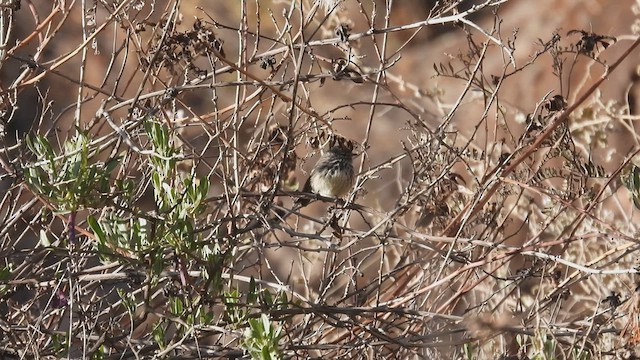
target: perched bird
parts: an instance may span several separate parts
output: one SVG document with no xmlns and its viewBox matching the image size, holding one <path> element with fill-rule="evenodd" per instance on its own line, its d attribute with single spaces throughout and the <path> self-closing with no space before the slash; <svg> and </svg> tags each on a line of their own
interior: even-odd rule
<svg viewBox="0 0 640 360">
<path fill-rule="evenodd" d="M 352 187 L 355 179 L 355 173 L 352 161 L 354 155 L 351 150 L 343 146 L 335 145 L 330 148 L 328 152 L 321 157 L 311 171 L 311 173 L 303 188 L 303 192 L 310 192 L 327 197 L 341 197 L 347 194 Z M 310 199 L 306 198 L 298 198 L 297 203 L 303 206 L 309 205 Z"/>
</svg>

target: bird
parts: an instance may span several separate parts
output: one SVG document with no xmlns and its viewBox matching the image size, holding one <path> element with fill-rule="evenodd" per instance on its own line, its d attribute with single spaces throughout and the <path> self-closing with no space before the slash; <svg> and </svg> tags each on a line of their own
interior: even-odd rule
<svg viewBox="0 0 640 360">
<path fill-rule="evenodd" d="M 354 155 L 350 149 L 343 145 L 333 145 L 317 162 L 313 168 L 303 188 L 303 192 L 315 194 L 326 197 L 341 197 L 347 194 L 352 188 L 355 178 L 355 173 L 352 160 Z M 302 206 L 308 205 L 311 199 L 307 198 L 298 198 L 297 203 Z"/>
</svg>

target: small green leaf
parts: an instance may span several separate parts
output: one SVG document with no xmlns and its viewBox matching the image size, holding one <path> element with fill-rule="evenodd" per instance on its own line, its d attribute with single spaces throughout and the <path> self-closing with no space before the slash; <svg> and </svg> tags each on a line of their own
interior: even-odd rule
<svg viewBox="0 0 640 360">
<path fill-rule="evenodd" d="M 51 243 L 46 232 L 45 231 L 41 229 L 39 233 L 39 242 L 41 246 L 46 247 L 50 247 L 51 245 Z"/>
<path fill-rule="evenodd" d="M 96 236 L 102 243 L 106 243 L 106 236 L 102 228 L 96 219 L 91 215 L 90 214 L 87 218 L 87 222 L 89 226 L 92 230 Z"/>
</svg>

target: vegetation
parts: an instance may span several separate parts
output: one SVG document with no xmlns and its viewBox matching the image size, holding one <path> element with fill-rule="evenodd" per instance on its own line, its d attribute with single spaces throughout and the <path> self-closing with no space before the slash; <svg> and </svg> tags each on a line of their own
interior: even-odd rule
<svg viewBox="0 0 640 360">
<path fill-rule="evenodd" d="M 632 80 L 616 76 L 638 57 L 637 23 L 622 33 L 604 33 L 610 29 L 548 29 L 532 44 L 520 39 L 519 28 L 505 28 L 506 19 L 521 2 L 506 0 L 415 2 L 415 6 L 389 0 L 297 1 L 237 0 L 194 8 L 190 2 L 176 0 L 32 1 L 2 0 L 0 10 L 0 64 L 3 68 L 0 109 L 0 356 L 4 358 L 89 358 L 94 359 L 165 358 L 340 359 L 363 358 L 406 359 L 587 359 L 640 357 L 640 286 L 637 281 L 640 213 L 640 148 L 635 123 L 639 118 L 632 100 Z M 337 138 L 355 144 L 356 185 L 345 200 L 314 196 L 299 191 L 318 156 Z M 461 41 L 453 51 L 435 53 L 423 36 L 428 31 L 445 33 Z M 604 87 L 610 79 L 629 96 L 617 99 Z M 629 1 L 615 4 L 637 12 L 640 4 Z M 523 86 L 534 102 L 515 98 Z M 304 208 L 294 201 L 301 196 L 314 199 Z M 527 82 L 536 76 L 550 81 Z"/>
</svg>

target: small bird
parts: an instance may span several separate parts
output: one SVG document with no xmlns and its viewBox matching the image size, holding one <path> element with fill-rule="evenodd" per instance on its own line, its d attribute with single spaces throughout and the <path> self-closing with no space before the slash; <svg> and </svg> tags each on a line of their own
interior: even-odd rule
<svg viewBox="0 0 640 360">
<path fill-rule="evenodd" d="M 335 145 L 330 148 L 328 152 L 321 157 L 311 171 L 311 173 L 303 188 L 303 192 L 310 192 L 327 197 L 341 197 L 347 194 L 352 187 L 355 179 L 355 174 L 352 160 L 354 155 L 351 150 L 343 146 Z M 299 198 L 296 202 L 302 206 L 309 205 L 310 199 L 306 198 Z"/>
</svg>

